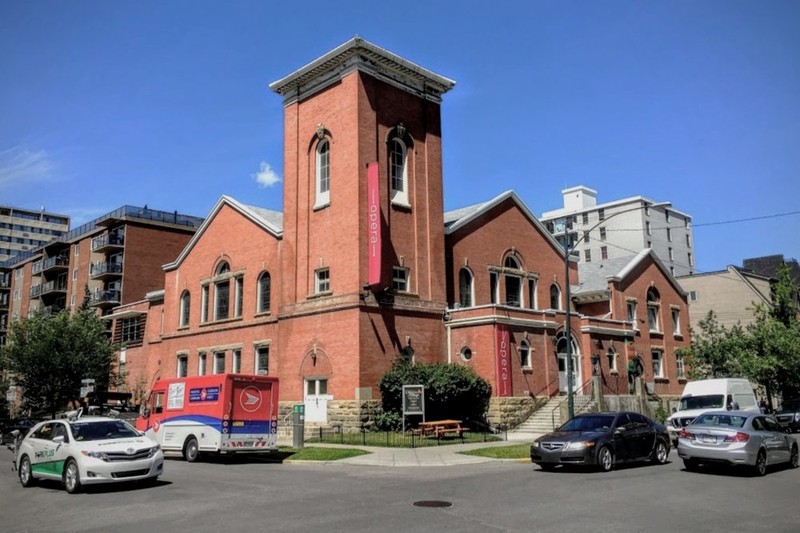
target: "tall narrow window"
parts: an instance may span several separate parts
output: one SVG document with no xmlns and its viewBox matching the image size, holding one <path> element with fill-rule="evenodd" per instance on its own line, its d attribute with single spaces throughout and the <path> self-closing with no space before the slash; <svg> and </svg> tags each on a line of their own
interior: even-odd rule
<svg viewBox="0 0 800 533">
<path fill-rule="evenodd" d="M 328 140 L 324 139 L 318 143 L 316 153 L 316 194 L 314 207 L 321 207 L 330 203 L 330 144 Z"/>
<path fill-rule="evenodd" d="M 601 240 L 605 241 L 607 237 L 606 230 L 606 228 L 605 227 L 601 227 L 599 228 L 600 238 Z"/>
<path fill-rule="evenodd" d="M 474 304 L 472 302 L 473 294 L 473 277 L 471 272 L 466 268 L 461 268 L 459 272 L 459 303 L 461 307 L 470 307 Z"/>
<path fill-rule="evenodd" d="M 591 262 L 591 250 L 587 249 L 585 250 L 584 251 L 584 258 L 586 262 Z"/>
<path fill-rule="evenodd" d="M 268 374 L 269 370 L 269 346 L 261 346 L 256 349 L 255 368 L 255 373 L 260 375 L 264 375 Z"/>
<path fill-rule="evenodd" d="M 614 348 L 612 347 L 607 350 L 607 358 L 609 369 L 609 371 L 614 373 L 618 372 L 617 363 L 617 354 Z"/>
<path fill-rule="evenodd" d="M 495 272 L 490 272 L 490 292 L 491 304 L 497 304 L 498 296 L 498 274 Z"/>
<path fill-rule="evenodd" d="M 605 212 L 603 208 L 602 208 L 598 210 L 598 217 L 600 221 L 605 220 Z"/>
<path fill-rule="evenodd" d="M 407 158 L 407 151 L 405 143 L 398 138 L 394 138 L 390 142 L 389 156 L 390 160 L 391 198 L 392 203 L 404 205 L 409 205 L 408 185 Z"/>
<path fill-rule="evenodd" d="M 188 355 L 180 355 L 177 359 L 177 372 L 176 377 L 186 377 L 188 374 Z"/>
<path fill-rule="evenodd" d="M 204 323 L 208 321 L 209 295 L 209 285 L 202 286 L 201 295 L 201 311 L 200 322 Z"/>
<path fill-rule="evenodd" d="M 190 294 L 188 291 L 184 291 L 181 297 L 180 306 L 180 327 L 186 327 L 189 325 L 190 309 Z"/>
<path fill-rule="evenodd" d="M 230 288 L 231 282 L 230 277 L 226 276 L 230 271 L 228 264 L 224 261 L 217 269 L 216 276 L 223 278 L 215 282 L 214 287 L 214 320 L 222 320 L 229 318 L 230 292 Z"/>
<path fill-rule="evenodd" d="M 550 288 L 550 308 L 552 309 L 561 310 L 561 290 L 557 284 L 552 284 Z"/>
<path fill-rule="evenodd" d="M 241 373 L 241 350 L 233 350 L 232 359 L 232 373 Z"/>
<path fill-rule="evenodd" d="M 214 354 L 214 361 L 213 374 L 221 374 L 225 372 L 225 352 L 218 352 Z"/>
<path fill-rule="evenodd" d="M 606 246 L 602 246 L 600 250 L 601 250 L 601 259 L 603 260 L 607 260 L 608 258 L 608 250 Z"/>
<path fill-rule="evenodd" d="M 685 368 L 683 355 L 680 354 L 676 354 L 676 362 L 677 378 L 681 379 L 685 378 Z"/>
<path fill-rule="evenodd" d="M 241 317 L 242 313 L 243 301 L 243 277 L 239 276 L 240 277 L 235 278 L 235 282 L 234 317 Z"/>
<path fill-rule="evenodd" d="M 200 352 L 199 354 L 198 375 L 205 375 L 207 371 L 207 354 L 204 352 Z"/>
<path fill-rule="evenodd" d="M 538 309 L 537 300 L 537 279 L 528 279 L 528 305 L 530 309 Z"/>
<path fill-rule="evenodd" d="M 258 292 L 257 313 L 270 313 L 271 287 L 271 275 L 267 272 L 263 272 L 259 278 L 258 283 Z"/>
<path fill-rule="evenodd" d="M 671 313 L 673 330 L 673 335 L 681 335 L 680 320 L 680 313 L 679 309 L 671 309 Z"/>
<path fill-rule="evenodd" d="M 633 323 L 633 329 L 638 329 L 636 312 L 637 310 L 637 303 L 634 301 L 627 301 L 627 321 L 628 321 Z"/>
<path fill-rule="evenodd" d="M 528 369 L 532 368 L 531 357 L 531 351 L 530 346 L 527 341 L 520 341 L 519 352 L 521 368 Z"/>
<path fill-rule="evenodd" d="M 662 352 L 658 350 L 653 350 L 651 353 L 652 356 L 653 374 L 655 378 L 662 378 L 666 376 L 664 376 L 663 361 Z"/>
<path fill-rule="evenodd" d="M 660 332 L 659 317 L 659 309 L 660 305 L 659 300 L 659 293 L 653 287 L 647 290 L 647 306 L 649 327 L 651 332 Z"/>
<path fill-rule="evenodd" d="M 520 265 L 516 258 L 509 256 L 504 260 L 504 268 L 506 269 L 505 280 L 505 304 L 510 306 L 519 307 L 521 306 L 522 294 L 522 280 L 520 276 L 507 271 L 520 271 Z"/>
</svg>

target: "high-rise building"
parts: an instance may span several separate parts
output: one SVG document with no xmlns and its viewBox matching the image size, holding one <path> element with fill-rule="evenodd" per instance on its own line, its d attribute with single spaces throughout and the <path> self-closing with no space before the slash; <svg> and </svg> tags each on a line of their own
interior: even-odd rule
<svg viewBox="0 0 800 533">
<path fill-rule="evenodd" d="M 647 248 L 651 248 L 673 276 L 694 274 L 695 268 L 694 248 L 691 216 L 673 208 L 670 202 L 657 202 L 642 196 L 635 196 L 598 204 L 596 190 L 580 185 L 562 190 L 563 207 L 543 213 L 540 219 L 562 245 L 568 243 L 572 252 L 578 254 L 580 262 L 593 262 L 628 256 Z"/>
<path fill-rule="evenodd" d="M 70 220 L 68 216 L 46 212 L 43 208 L 39 211 L 16 207 L 0 205 L 0 262 L 4 261 L 21 253 L 36 249 L 66 233 L 69 229 Z"/>
</svg>

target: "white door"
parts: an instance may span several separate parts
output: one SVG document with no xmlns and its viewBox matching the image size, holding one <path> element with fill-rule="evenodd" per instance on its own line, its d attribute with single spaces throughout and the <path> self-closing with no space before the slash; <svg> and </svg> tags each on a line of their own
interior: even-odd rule
<svg viewBox="0 0 800 533">
<path fill-rule="evenodd" d="M 559 391 L 564 392 L 568 391 L 567 366 L 567 358 L 565 353 L 559 353 L 558 356 L 559 384 Z M 573 378 L 572 383 L 572 387 L 573 393 L 577 391 L 580 385 L 579 375 L 578 358 L 575 354 L 572 357 L 572 374 Z"/>
<path fill-rule="evenodd" d="M 304 400 L 305 410 L 305 422 L 327 423 L 327 408 L 328 402 L 333 397 L 327 394 L 327 390 L 328 380 L 323 378 L 313 379 L 315 378 L 309 378 L 305 380 L 305 396 Z"/>
</svg>

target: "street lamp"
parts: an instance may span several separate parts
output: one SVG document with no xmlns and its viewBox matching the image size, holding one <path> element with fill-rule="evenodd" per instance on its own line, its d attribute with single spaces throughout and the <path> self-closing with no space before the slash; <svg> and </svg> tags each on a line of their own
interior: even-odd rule
<svg viewBox="0 0 800 533">
<path fill-rule="evenodd" d="M 631 208 L 615 212 L 607 216 L 602 220 L 584 232 L 582 236 L 570 247 L 568 227 L 565 220 L 564 230 L 565 232 L 564 250 L 565 249 L 564 261 L 565 265 L 565 298 L 566 302 L 565 325 L 566 353 L 567 391 L 568 419 L 574 418 L 574 385 L 572 355 L 571 322 L 571 296 L 569 276 L 569 258 L 572 250 L 593 230 L 618 215 L 639 210 L 643 208 L 662 207 L 671 205 L 671 202 L 649 203 L 646 202 L 641 205 Z"/>
</svg>

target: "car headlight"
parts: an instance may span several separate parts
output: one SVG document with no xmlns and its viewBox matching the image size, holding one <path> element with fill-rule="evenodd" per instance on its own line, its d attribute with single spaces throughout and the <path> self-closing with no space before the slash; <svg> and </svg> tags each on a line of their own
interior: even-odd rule
<svg viewBox="0 0 800 533">
<path fill-rule="evenodd" d="M 535 449 L 536 448 L 540 447 L 540 442 L 538 441 L 534 441 L 532 445 Z"/>
<path fill-rule="evenodd" d="M 794 419 L 796 420 L 794 421 L 800 421 L 800 413 L 795 413 Z"/>
<path fill-rule="evenodd" d="M 582 442 L 571 442 L 566 445 L 564 449 L 573 450 L 582 450 L 593 447 L 596 443 L 593 441 L 584 441 Z"/>
<path fill-rule="evenodd" d="M 87 457 L 103 460 L 103 461 L 107 461 L 108 460 L 107 455 L 103 452 L 87 451 L 83 450 L 82 449 L 81 454 Z"/>
<path fill-rule="evenodd" d="M 156 444 L 152 449 L 151 447 L 149 454 L 148 453 L 148 458 L 152 457 L 161 449 L 160 445 Z"/>
</svg>

